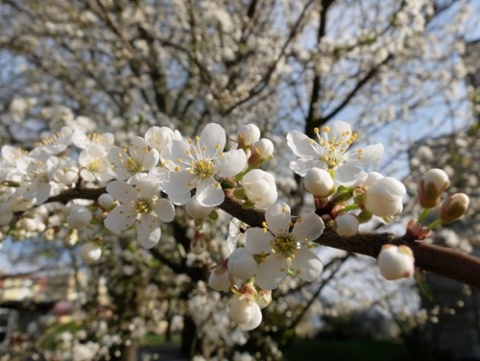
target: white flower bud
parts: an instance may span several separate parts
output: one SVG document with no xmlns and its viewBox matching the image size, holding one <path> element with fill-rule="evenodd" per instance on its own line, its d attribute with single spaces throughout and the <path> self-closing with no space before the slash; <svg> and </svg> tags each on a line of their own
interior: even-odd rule
<svg viewBox="0 0 480 361">
<path fill-rule="evenodd" d="M 254 202 L 256 207 L 262 209 L 266 209 L 277 200 L 278 195 L 274 175 L 259 169 L 253 169 L 242 178 L 242 184 L 245 190 L 247 196 L 250 201 Z"/>
<path fill-rule="evenodd" d="M 92 214 L 85 206 L 75 205 L 71 210 L 67 218 L 67 222 L 70 228 L 81 229 L 85 227 L 89 224 L 92 219 Z"/>
<path fill-rule="evenodd" d="M 272 141 L 268 139 L 264 138 L 257 140 L 252 146 L 254 155 L 255 154 L 259 154 L 257 155 L 265 160 L 269 158 L 273 155 L 274 149 L 274 145 Z"/>
<path fill-rule="evenodd" d="M 399 181 L 391 177 L 385 177 L 375 181 L 367 190 L 366 193 L 365 208 L 370 212 L 379 217 L 390 217 L 399 214 L 403 208 L 403 202 L 402 198 L 406 193 L 405 186 Z"/>
<path fill-rule="evenodd" d="M 200 255 L 207 250 L 207 242 L 205 238 L 206 237 L 201 236 L 199 237 L 195 237 L 191 240 L 190 244 L 190 248 L 191 252 L 197 255 Z"/>
<path fill-rule="evenodd" d="M 244 248 L 241 247 L 234 250 L 230 255 L 228 261 L 228 269 L 231 274 L 235 277 L 245 280 L 252 278 L 255 274 L 258 267 L 257 263 L 250 252 Z"/>
<path fill-rule="evenodd" d="M 84 244 L 83 244 L 80 250 L 80 254 L 83 260 L 88 264 L 92 264 L 96 262 L 101 256 L 102 252 L 101 247 L 97 244 L 93 242 L 88 242 Z"/>
<path fill-rule="evenodd" d="M 186 203 L 185 208 L 185 209 L 188 215 L 195 219 L 202 219 L 208 217 L 213 210 L 214 207 L 208 206 L 204 206 L 199 203 L 196 197 L 193 197 L 189 199 L 190 200 Z"/>
<path fill-rule="evenodd" d="M 254 143 L 260 139 L 260 129 L 254 124 L 248 124 L 240 127 L 237 133 L 237 140 L 240 148 L 244 149 L 251 146 Z"/>
<path fill-rule="evenodd" d="M 439 217 L 443 223 L 450 223 L 454 221 L 463 216 L 466 212 L 469 206 L 470 199 L 466 194 L 462 193 L 456 193 L 449 196 L 442 204 L 439 211 Z"/>
<path fill-rule="evenodd" d="M 311 168 L 306 174 L 304 180 L 304 186 L 306 190 L 316 197 L 325 198 L 332 194 L 335 188 L 334 182 L 329 172 L 323 169 L 317 168 Z"/>
<path fill-rule="evenodd" d="M 272 301 L 272 291 L 270 290 L 259 290 L 257 294 L 256 301 L 260 308 L 262 309 L 268 306 Z"/>
<path fill-rule="evenodd" d="M 231 282 L 230 278 L 230 274 L 226 266 L 222 264 L 216 266 L 210 273 L 208 283 L 211 288 L 217 291 L 223 291 L 227 290 L 230 286 Z"/>
<path fill-rule="evenodd" d="M 108 210 L 112 209 L 115 203 L 115 201 L 113 197 L 109 194 L 108 193 L 104 193 L 98 198 L 98 202 L 101 207 L 106 210 Z"/>
<path fill-rule="evenodd" d="M 353 236 L 353 235 L 357 234 L 359 225 L 359 220 L 355 215 L 351 214 L 345 214 L 338 216 L 335 220 L 336 227 L 336 231 L 340 236 L 349 237 Z"/>
<path fill-rule="evenodd" d="M 393 280 L 410 277 L 413 275 L 414 269 L 414 258 L 412 250 L 407 246 L 403 245 L 397 246 L 391 244 L 383 245 L 377 259 L 377 264 L 382 276 L 388 280 Z"/>
<path fill-rule="evenodd" d="M 255 310 L 254 309 L 255 305 L 258 309 L 260 307 L 252 300 L 244 296 L 234 295 L 230 301 L 230 307 L 229 314 L 233 321 L 239 324 L 245 324 L 253 318 Z"/>
<path fill-rule="evenodd" d="M 428 208 L 432 208 L 436 206 L 439 202 L 441 196 L 444 191 L 450 184 L 449 178 L 447 174 L 443 169 L 431 169 L 424 174 L 421 178 L 418 185 L 418 196 L 419 202 L 422 207 Z"/>
</svg>

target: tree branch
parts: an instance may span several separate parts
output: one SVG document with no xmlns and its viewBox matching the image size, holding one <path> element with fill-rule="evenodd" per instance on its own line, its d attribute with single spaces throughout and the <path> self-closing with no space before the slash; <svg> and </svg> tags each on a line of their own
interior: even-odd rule
<svg viewBox="0 0 480 361">
<path fill-rule="evenodd" d="M 410 241 L 401 236 L 397 236 L 391 233 L 365 233 L 346 238 L 339 236 L 331 227 L 327 227 L 322 235 L 317 239 L 315 243 L 352 253 L 356 253 L 376 258 L 383 244 L 408 245 L 414 253 L 416 267 L 465 283 L 471 286 L 480 287 L 480 277 L 476 276 L 480 273 L 480 258 L 475 257 L 452 249 L 424 243 L 420 241 Z M 241 204 L 227 196 L 219 208 L 252 227 L 261 227 L 266 218 L 264 212 L 253 209 L 244 209 Z M 101 194 L 105 192 L 105 188 L 95 189 L 80 189 L 74 188 L 51 198 L 46 202 L 57 202 L 66 203 L 74 198 L 96 200 Z"/>
<path fill-rule="evenodd" d="M 315 242 L 321 245 L 327 246 L 349 252 L 370 256 L 376 258 L 378 255 L 382 246 L 387 243 L 399 245 L 404 244 L 410 247 L 414 254 L 416 267 L 465 283 L 471 286 L 480 287 L 480 277 L 477 276 L 480 272 L 480 259 L 476 257 L 452 249 L 424 243 L 419 241 L 406 241 L 403 237 L 399 237 L 391 233 L 372 233 L 360 234 L 347 238 L 340 237 L 332 228 L 327 227 L 322 235 Z M 256 227 L 260 227 L 265 219 L 263 213 L 255 210 L 250 210 L 243 209 L 241 205 L 227 197 L 225 201 L 220 208 L 243 222 Z"/>
</svg>

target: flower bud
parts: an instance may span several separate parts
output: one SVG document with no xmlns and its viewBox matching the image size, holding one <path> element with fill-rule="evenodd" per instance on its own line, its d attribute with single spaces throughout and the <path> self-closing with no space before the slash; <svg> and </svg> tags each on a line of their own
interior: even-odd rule
<svg viewBox="0 0 480 361">
<path fill-rule="evenodd" d="M 258 307 L 258 305 L 252 300 L 242 295 L 240 296 L 234 295 L 230 301 L 230 308 L 229 312 L 230 316 L 236 323 L 240 324 L 244 324 L 250 321 L 253 316 L 255 306 Z"/>
<path fill-rule="evenodd" d="M 228 269 L 231 274 L 235 277 L 245 280 L 252 278 L 256 273 L 258 266 L 253 256 L 247 249 L 241 247 L 234 250 L 230 255 L 228 261 Z"/>
<path fill-rule="evenodd" d="M 274 148 L 273 142 L 266 138 L 262 138 L 255 142 L 252 146 L 252 153 L 248 161 L 248 165 L 253 168 L 255 168 L 259 166 L 271 158 L 273 154 Z"/>
<path fill-rule="evenodd" d="M 414 269 L 414 258 L 412 250 L 407 246 L 403 245 L 397 246 L 390 244 L 384 244 L 382 247 L 377 259 L 377 264 L 382 276 L 388 280 L 393 280 L 410 277 L 413 275 Z"/>
<path fill-rule="evenodd" d="M 465 214 L 468 208 L 469 204 L 469 198 L 466 194 L 462 193 L 456 193 L 449 196 L 441 205 L 439 213 L 439 217 L 443 223 L 450 223 L 456 220 Z"/>
<path fill-rule="evenodd" d="M 197 232 L 197 233 L 190 243 L 190 248 L 191 252 L 197 255 L 200 255 L 207 250 L 207 243 L 205 235 L 203 233 L 199 234 L 197 234 L 201 232 Z"/>
<path fill-rule="evenodd" d="M 185 209 L 188 215 L 195 219 L 201 219 L 205 218 L 209 216 L 213 209 L 213 207 L 208 206 L 204 206 L 199 203 L 196 197 L 191 197 L 185 206 Z"/>
<path fill-rule="evenodd" d="M 274 176 L 269 173 L 259 169 L 252 170 L 243 177 L 242 182 L 248 200 L 254 202 L 256 207 L 260 209 L 266 209 L 277 200 L 278 195 Z"/>
<path fill-rule="evenodd" d="M 245 150 L 251 146 L 254 143 L 260 139 L 260 129 L 254 124 L 248 124 L 240 127 L 237 133 L 237 137 L 238 147 Z"/>
<path fill-rule="evenodd" d="M 103 194 L 99 196 L 98 200 L 97 200 L 99 204 L 103 209 L 108 210 L 112 209 L 115 203 L 115 201 L 113 197 L 109 194 L 107 193 L 103 193 Z"/>
<path fill-rule="evenodd" d="M 272 301 L 272 291 L 270 290 L 261 290 L 257 292 L 256 301 L 260 308 L 262 309 L 268 306 Z"/>
<path fill-rule="evenodd" d="M 359 225 L 359 220 L 355 215 L 351 214 L 342 214 L 335 219 L 336 228 L 336 232 L 341 236 L 345 237 L 349 237 L 357 234 Z"/>
<path fill-rule="evenodd" d="M 101 256 L 102 252 L 101 248 L 97 243 L 93 242 L 88 242 L 84 244 L 83 244 L 80 250 L 80 254 L 83 260 L 88 264 L 92 264 L 98 261 L 98 260 Z"/>
<path fill-rule="evenodd" d="M 421 177 L 418 186 L 418 197 L 420 205 L 425 208 L 432 208 L 436 206 L 440 201 L 440 197 L 444 191 L 450 184 L 449 178 L 446 172 L 441 169 L 435 169 L 437 168 L 428 171 Z"/>
<path fill-rule="evenodd" d="M 385 177 L 375 181 L 367 190 L 365 196 L 365 208 L 370 212 L 379 217 L 390 217 L 399 214 L 403 208 L 403 202 L 402 198 L 406 193 L 405 186 L 399 181 L 391 177 Z"/>
<path fill-rule="evenodd" d="M 211 288 L 217 291 L 223 291 L 227 290 L 230 286 L 231 282 L 230 278 L 230 274 L 227 268 L 224 264 L 220 264 L 216 266 L 211 272 L 209 278 L 208 283 Z"/>
<path fill-rule="evenodd" d="M 259 326 L 261 322 L 262 318 L 262 314 L 259 306 L 254 300 L 256 297 L 256 290 L 252 287 L 248 287 L 248 284 L 242 287 L 241 295 L 234 295 L 230 302 L 230 309 L 229 313 L 231 318 L 237 323 L 239 324 L 241 329 L 247 331 L 251 330 Z M 245 290 L 245 286 L 247 287 Z"/>
<path fill-rule="evenodd" d="M 335 188 L 334 182 L 329 172 L 323 169 L 317 168 L 311 168 L 306 174 L 304 180 L 304 186 L 306 190 L 316 197 L 325 198 L 332 194 L 334 192 Z"/>
<path fill-rule="evenodd" d="M 75 205 L 71 210 L 67 218 L 67 222 L 70 228 L 81 229 L 85 227 L 89 224 L 92 219 L 92 214 L 86 207 L 79 205 Z"/>
</svg>

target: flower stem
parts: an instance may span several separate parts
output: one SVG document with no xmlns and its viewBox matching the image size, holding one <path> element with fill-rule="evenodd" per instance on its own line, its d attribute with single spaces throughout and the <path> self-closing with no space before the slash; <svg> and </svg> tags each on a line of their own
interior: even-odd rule
<svg viewBox="0 0 480 361">
<path fill-rule="evenodd" d="M 418 219 L 418 223 L 422 223 L 425 219 L 429 213 L 430 212 L 430 208 L 424 208 L 422 211 L 422 212 Z"/>
<path fill-rule="evenodd" d="M 438 219 L 428 225 L 427 227 L 432 230 L 433 229 L 441 225 L 442 224 L 442 220 L 440 219 Z"/>
</svg>

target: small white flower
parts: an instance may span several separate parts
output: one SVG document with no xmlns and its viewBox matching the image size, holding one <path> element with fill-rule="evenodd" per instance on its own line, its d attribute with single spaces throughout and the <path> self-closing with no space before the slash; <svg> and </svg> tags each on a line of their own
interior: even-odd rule
<svg viewBox="0 0 480 361">
<path fill-rule="evenodd" d="M 365 207 L 371 213 L 379 217 L 391 217 L 400 213 L 403 208 L 403 197 L 406 193 L 406 188 L 401 182 L 394 178 L 390 177 L 384 177 L 373 182 L 366 190 Z"/>
<path fill-rule="evenodd" d="M 130 143 L 127 148 L 124 149 L 119 147 L 112 147 L 108 153 L 108 158 L 112 164 L 115 173 L 115 177 L 120 180 L 126 180 L 132 177 L 152 170 L 157 164 L 159 160 L 159 152 L 155 149 L 150 149 L 147 142 L 142 138 L 137 136 L 132 138 Z"/>
<path fill-rule="evenodd" d="M 413 275 L 414 269 L 414 258 L 412 250 L 407 246 L 403 245 L 397 246 L 391 244 L 383 245 L 377 259 L 377 264 L 382 276 L 388 280 L 393 280 L 410 277 Z"/>
<path fill-rule="evenodd" d="M 63 127 L 59 132 L 55 133 L 51 136 L 42 140 L 29 154 L 34 157 L 42 156 L 42 154 L 56 155 L 66 150 L 67 146 L 71 144 L 73 136 L 74 130 L 70 127 Z"/>
<path fill-rule="evenodd" d="M 196 196 L 199 203 L 204 206 L 217 206 L 224 201 L 225 196 L 218 179 L 232 177 L 238 174 L 245 168 L 247 160 L 244 151 L 240 149 L 223 152 L 226 144 L 226 136 L 225 131 L 219 124 L 209 123 L 194 141 L 174 140 L 162 153 L 162 158 L 166 163 L 166 167 L 172 171 L 165 186 L 165 192 L 176 199 L 186 201 L 191 190 L 196 187 Z"/>
<path fill-rule="evenodd" d="M 263 289 L 270 290 L 278 287 L 286 277 L 289 269 L 305 281 L 313 281 L 320 275 L 323 269 L 322 263 L 316 254 L 311 251 L 312 242 L 322 234 L 325 226 L 321 218 L 314 213 L 308 214 L 296 221 L 291 232 L 289 231 L 292 226 L 290 208 L 285 202 L 278 202 L 268 208 L 265 214 L 266 223 L 264 228 L 253 227 L 248 229 L 245 234 L 245 247 L 250 253 L 266 257 L 264 261 L 259 264 L 255 278 L 256 283 Z"/>
<path fill-rule="evenodd" d="M 247 196 L 250 201 L 254 202 L 256 207 L 260 209 L 265 209 L 272 205 L 277 199 L 278 195 L 274 175 L 259 169 L 252 170 L 243 177 L 241 181 Z"/>
<path fill-rule="evenodd" d="M 114 142 L 114 138 L 113 134 L 109 133 L 103 133 L 101 134 L 97 133 L 93 133 L 87 134 L 79 129 L 75 129 L 72 139 L 73 144 L 79 148 L 83 150 L 87 149 L 93 146 L 98 146 L 103 148 L 106 153 L 113 146 Z"/>
<path fill-rule="evenodd" d="M 81 152 L 79 156 L 79 163 L 82 167 L 80 174 L 85 181 L 93 182 L 97 181 L 102 184 L 103 184 L 109 181 L 113 178 L 113 172 L 111 164 L 107 157 L 108 151 L 102 146 L 97 144 L 93 144 Z"/>
<path fill-rule="evenodd" d="M 154 126 L 149 128 L 145 134 L 145 139 L 149 146 L 157 150 L 161 153 L 174 139 L 182 139 L 181 135 L 178 131 L 174 131 L 167 127 L 162 127 Z"/>
<path fill-rule="evenodd" d="M 352 186 L 361 182 L 366 178 L 366 174 L 362 168 L 368 165 L 378 162 L 383 154 L 384 148 L 382 144 L 378 144 L 369 146 L 352 151 L 347 150 L 357 137 L 356 133 L 352 133 L 351 127 L 348 123 L 341 121 L 334 121 L 330 127 L 326 126 L 320 129 L 314 129 L 317 135 L 318 143 L 302 133 L 295 130 L 288 133 L 287 138 L 287 143 L 293 152 L 299 159 L 291 162 L 290 166 L 293 171 L 303 177 L 311 169 L 315 167 L 327 170 L 330 169 L 335 171 L 335 181 L 340 184 L 347 186 Z"/>
<path fill-rule="evenodd" d="M 142 245 L 146 248 L 153 248 L 158 242 L 161 235 L 161 231 L 158 220 L 165 222 L 169 222 L 173 220 L 175 213 L 174 205 L 167 199 L 159 198 L 159 190 L 156 184 L 145 177 L 139 181 L 136 186 L 120 181 L 113 181 L 107 185 L 107 192 L 120 202 L 121 204 L 110 212 L 105 221 L 106 228 L 115 232 L 121 232 L 135 225 L 137 233 L 137 238 Z"/>
</svg>

